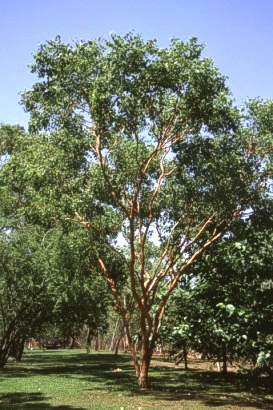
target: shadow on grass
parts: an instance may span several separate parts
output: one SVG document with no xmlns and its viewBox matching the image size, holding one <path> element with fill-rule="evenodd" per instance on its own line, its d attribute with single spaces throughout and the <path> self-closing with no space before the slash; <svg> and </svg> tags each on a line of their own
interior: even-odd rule
<svg viewBox="0 0 273 410">
<path fill-rule="evenodd" d="M 154 374 L 151 378 L 151 383 L 154 389 L 147 394 L 154 394 L 154 396 L 163 400 L 171 402 L 177 401 L 190 403 L 191 402 L 197 401 L 211 408 L 219 408 L 223 406 L 241 408 L 251 408 L 268 410 L 273 408 L 273 400 L 266 396 L 273 396 L 273 380 L 268 378 L 259 380 L 236 374 L 229 374 L 226 378 L 218 373 L 194 370 L 190 371 L 185 371 L 178 369 L 166 369 L 165 371 L 161 371 L 157 377 Z"/>
<path fill-rule="evenodd" d="M 195 369 L 187 370 L 167 366 L 162 362 L 151 367 L 150 378 L 152 389 L 146 392 L 138 390 L 132 362 L 130 356 L 126 355 L 115 356 L 108 353 L 93 353 L 88 355 L 82 352 L 36 352 L 28 354 L 20 365 L 10 364 L 7 368 L 0 372 L 0 379 L 28 377 L 49 375 L 74 379 L 79 379 L 86 382 L 85 392 L 99 391 L 115 393 L 121 392 L 126 395 L 149 399 L 160 406 L 160 400 L 167 402 L 173 405 L 183 406 L 197 403 L 213 408 L 233 406 L 237 408 L 249 408 L 265 410 L 273 409 L 273 402 L 271 398 L 273 394 L 273 380 L 269 378 L 263 378 L 255 379 L 248 376 L 231 373 L 225 378 L 218 373 Z M 6 409 L 13 408 L 20 409 L 29 409 L 80 410 L 82 409 L 69 406 L 52 406 L 44 402 L 46 398 L 41 394 L 31 394 L 17 393 L 13 395 L 0 395 L 0 408 Z"/>
<path fill-rule="evenodd" d="M 84 409 L 79 407 L 63 406 L 53 406 L 45 402 L 46 399 L 43 394 L 39 393 L 10 393 L 8 394 L 0 394 L 0 409 L 8 410 L 9 409 L 14 409 L 21 410 L 25 409 L 30 410 L 36 410 L 39 408 L 45 410 L 51 409 L 52 410 L 82 410 Z"/>
<path fill-rule="evenodd" d="M 193 369 L 188 371 L 178 368 L 160 366 L 152 366 L 150 376 L 151 390 L 146 392 L 137 389 L 135 376 L 132 370 L 132 364 L 122 358 L 116 359 L 122 372 L 109 371 L 109 357 L 102 357 L 96 377 L 101 380 L 101 389 L 117 390 L 132 395 L 150 397 L 153 401 L 182 402 L 190 404 L 190 402 L 197 401 L 211 408 L 215 407 L 230 406 L 253 408 L 266 410 L 273 409 L 273 400 L 265 398 L 268 396 L 273 396 L 273 380 L 269 378 L 252 378 L 248 376 L 232 373 L 224 377 L 219 373 Z"/>
</svg>

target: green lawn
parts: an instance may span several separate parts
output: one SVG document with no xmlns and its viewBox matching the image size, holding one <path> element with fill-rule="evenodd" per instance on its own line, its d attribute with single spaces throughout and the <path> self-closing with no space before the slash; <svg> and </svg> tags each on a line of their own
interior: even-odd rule
<svg viewBox="0 0 273 410">
<path fill-rule="evenodd" d="M 181 368 L 175 368 L 168 363 L 158 360 L 152 362 L 151 379 L 152 389 L 148 392 L 141 392 L 137 390 L 132 363 L 130 357 L 126 355 L 115 356 L 109 353 L 95 353 L 87 354 L 81 350 L 59 350 L 57 351 L 33 351 L 26 353 L 21 364 L 10 362 L 6 368 L 0 372 L 0 409 L 35 409 L 76 410 L 91 409 L 102 410 L 111 409 L 116 410 L 196 409 L 219 408 L 223 410 L 232 409 L 273 409 L 273 381 L 265 377 L 257 380 L 232 374 L 225 380 L 219 373 L 196 369 L 185 371 Z"/>
</svg>

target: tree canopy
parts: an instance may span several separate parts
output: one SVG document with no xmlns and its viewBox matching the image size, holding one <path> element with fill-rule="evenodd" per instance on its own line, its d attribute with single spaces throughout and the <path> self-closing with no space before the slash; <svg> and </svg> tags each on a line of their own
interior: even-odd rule
<svg viewBox="0 0 273 410">
<path fill-rule="evenodd" d="M 273 102 L 257 100 L 248 101 L 243 109 L 236 108 L 224 78 L 210 59 L 202 57 L 203 46 L 194 38 L 185 43 L 174 38 L 168 47 L 160 48 L 155 41 L 144 41 L 140 36 L 130 33 L 122 37 L 113 34 L 109 40 L 81 41 L 71 45 L 62 43 L 60 38 L 40 45 L 30 69 L 38 78 L 37 82 L 22 95 L 22 103 L 30 114 L 29 133 L 16 161 L 16 152 L 5 168 L 9 177 L 15 164 L 21 174 L 17 184 L 24 184 L 24 213 L 43 221 L 74 221 L 89 231 L 95 267 L 108 284 L 114 297 L 116 309 L 123 319 L 140 387 L 147 388 L 150 359 L 157 339 L 167 301 L 181 278 L 203 253 L 207 252 L 225 234 L 228 238 L 231 227 L 238 218 L 245 218 L 260 197 L 267 196 L 271 186 L 272 120 Z M 122 287 L 125 283 L 129 285 L 133 301 L 138 310 L 142 349 L 139 362 L 130 329 L 130 319 L 124 301 Z"/>
</svg>

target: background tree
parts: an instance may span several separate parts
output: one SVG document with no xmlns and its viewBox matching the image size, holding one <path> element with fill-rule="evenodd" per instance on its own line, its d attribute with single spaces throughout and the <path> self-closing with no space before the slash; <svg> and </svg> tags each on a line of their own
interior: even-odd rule
<svg viewBox="0 0 273 410">
<path fill-rule="evenodd" d="M 52 319 L 51 315 L 56 301 L 56 294 L 58 281 L 58 277 L 56 269 L 54 265 L 55 253 L 56 235 L 49 233 L 40 240 L 41 234 L 38 228 L 29 227 L 29 229 L 25 228 L 18 232 L 2 233 L 0 239 L 1 243 L 0 252 L 1 257 L 0 278 L 1 289 L 0 294 L 0 347 L 0 367 L 4 367 L 9 357 L 14 354 L 17 360 L 20 360 L 26 340 L 34 335 L 42 325 Z"/>
<path fill-rule="evenodd" d="M 109 311 L 113 301 L 105 283 L 92 267 L 92 260 L 94 256 L 89 251 L 93 249 L 90 245 L 89 231 L 85 231 L 78 227 L 75 227 L 60 239 L 59 246 L 58 266 L 62 275 L 62 282 L 58 293 L 59 297 L 54 310 L 55 322 L 58 332 L 59 338 L 63 340 L 73 348 L 76 341 L 82 333 L 84 327 L 88 330 L 89 344 L 93 336 L 107 332 Z"/>
<path fill-rule="evenodd" d="M 39 157 L 45 146 L 46 136 L 39 137 L 39 144 L 29 138 L 20 127 L 3 125 L 0 128 L 1 155 L 0 181 L 0 216 L 1 264 L 0 271 L 1 293 L 0 297 L 1 311 L 1 325 L 0 329 L 1 343 L 1 366 L 4 366 L 9 356 L 15 352 L 18 358 L 22 354 L 25 340 L 43 333 L 45 327 L 52 325 L 65 328 L 67 334 L 69 327 L 74 332 L 88 325 L 90 330 L 105 329 L 107 321 L 108 307 L 111 302 L 104 283 L 92 267 L 92 251 L 90 233 L 74 225 L 65 219 L 59 223 L 58 215 L 67 205 L 68 201 L 58 202 L 60 187 L 54 168 L 55 162 L 61 159 L 61 150 L 48 157 L 48 150 L 43 157 L 47 163 L 39 163 Z M 48 177 L 55 175 L 55 194 L 46 198 L 45 193 L 50 191 L 46 181 Z M 72 177 L 73 173 L 68 158 L 66 164 Z M 50 151 L 49 143 L 46 147 Z"/>
<path fill-rule="evenodd" d="M 227 363 L 242 359 L 252 363 L 260 371 L 265 370 L 271 374 L 272 358 L 272 330 L 270 316 L 272 309 L 272 280 L 273 276 L 271 259 L 272 249 L 272 199 L 270 198 L 256 204 L 248 220 L 241 220 L 234 226 L 230 237 L 223 238 L 208 254 L 202 256 L 194 268 L 195 273 L 191 272 L 193 279 L 186 288 L 184 285 L 177 289 L 170 300 L 167 312 L 168 322 L 163 326 L 164 331 L 163 335 L 177 352 L 182 348 L 185 338 L 190 346 L 207 357 L 223 362 L 223 371 L 227 372 Z"/>
</svg>

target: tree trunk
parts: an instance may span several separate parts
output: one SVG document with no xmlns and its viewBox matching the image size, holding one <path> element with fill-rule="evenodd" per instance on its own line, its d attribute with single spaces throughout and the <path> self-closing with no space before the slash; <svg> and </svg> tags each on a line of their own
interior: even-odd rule
<svg viewBox="0 0 273 410">
<path fill-rule="evenodd" d="M 95 338 L 95 351 L 99 351 L 99 337 L 97 336 L 95 336 L 94 340 Z"/>
<path fill-rule="evenodd" d="M 90 328 L 88 328 L 88 331 L 86 339 L 86 349 L 87 353 L 90 353 L 91 348 L 91 344 L 92 336 L 90 330 Z"/>
<path fill-rule="evenodd" d="M 112 337 L 110 346 L 109 351 L 114 351 L 115 349 L 116 343 L 117 345 L 117 340 L 119 340 L 119 334 L 118 336 L 119 330 L 120 318 L 118 317 Z"/>
<path fill-rule="evenodd" d="M 141 360 L 140 373 L 138 379 L 138 384 L 140 389 L 146 390 L 150 388 L 149 380 L 148 376 L 151 358 L 150 354 L 148 353 L 142 356 Z"/>
<path fill-rule="evenodd" d="M 8 360 L 8 359 L 12 354 L 12 349 L 14 345 L 18 339 L 16 333 L 10 329 L 9 329 L 4 336 L 1 341 L 0 346 L 0 368 L 4 368 Z"/>
<path fill-rule="evenodd" d="M 188 355 L 187 346 L 187 342 L 185 339 L 183 342 L 183 350 L 184 362 L 184 366 L 185 370 L 188 370 Z"/>
<path fill-rule="evenodd" d="M 99 350 L 104 350 L 104 339 L 101 337 L 99 337 Z"/>
<path fill-rule="evenodd" d="M 7 349 L 0 349 L 0 369 L 3 369 L 5 366 L 7 362 L 9 355 L 9 349 L 5 348 Z"/>
<path fill-rule="evenodd" d="M 17 339 L 13 347 L 13 352 L 12 356 L 15 358 L 16 362 L 20 362 L 21 361 L 24 350 L 25 340 L 23 339 Z"/>
<path fill-rule="evenodd" d="M 121 335 L 116 342 L 115 349 L 113 350 L 115 350 L 114 354 L 117 355 L 118 355 L 119 347 L 121 340 L 123 336 Z"/>
<path fill-rule="evenodd" d="M 140 370 L 139 372 L 138 379 L 138 384 L 140 389 L 147 390 L 150 388 L 149 378 L 148 376 L 151 359 L 153 350 L 153 344 L 149 339 L 149 334 L 147 333 L 144 335 L 142 335 L 141 346 Z"/>
<path fill-rule="evenodd" d="M 76 338 L 76 336 L 72 335 L 71 338 L 70 349 L 74 349 Z"/>
<path fill-rule="evenodd" d="M 128 341 L 135 368 L 139 388 L 143 390 L 148 390 L 150 387 L 149 382 L 148 375 L 150 364 L 152 353 L 152 346 L 150 345 L 149 338 L 144 336 L 142 339 L 142 343 L 141 356 L 140 361 L 138 360 L 135 347 L 135 344 L 131 337 L 128 337 Z"/>
<path fill-rule="evenodd" d="M 127 353 L 126 343 L 126 339 L 127 340 L 125 336 L 123 336 L 121 340 L 122 344 L 122 348 L 121 346 L 123 353 Z"/>
<path fill-rule="evenodd" d="M 227 375 L 227 356 L 226 345 L 224 342 L 223 347 L 223 366 L 222 371 L 223 375 Z"/>
<path fill-rule="evenodd" d="M 140 367 L 139 363 L 135 349 L 134 343 L 130 336 L 129 338 L 128 336 L 128 342 L 130 351 L 132 356 L 135 369 L 137 379 L 139 378 L 140 374 Z"/>
</svg>

